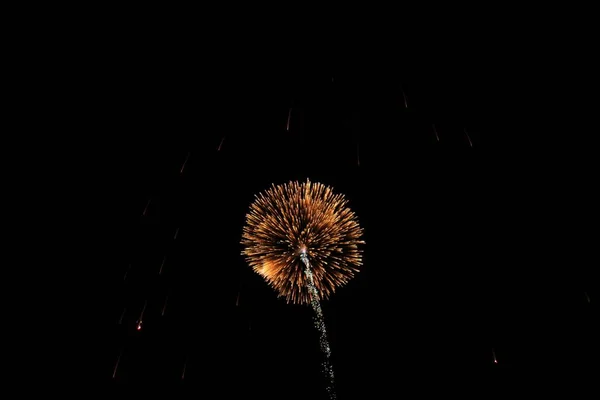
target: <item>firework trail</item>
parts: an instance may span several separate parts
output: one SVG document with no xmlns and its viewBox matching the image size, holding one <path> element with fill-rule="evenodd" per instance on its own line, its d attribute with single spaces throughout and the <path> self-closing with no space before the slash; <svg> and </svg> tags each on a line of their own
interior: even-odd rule
<svg viewBox="0 0 600 400">
<path fill-rule="evenodd" d="M 129 264 L 129 265 L 124 275 L 124 276 L 123 280 L 125 281 L 129 272 L 129 271 L 131 268 L 131 264 Z"/>
<path fill-rule="evenodd" d="M 144 306 L 141 312 L 140 316 L 137 321 L 137 323 L 136 330 L 140 331 L 142 329 L 143 319 L 143 315 L 145 311 L 147 304 L 147 299 L 144 304 Z"/>
<path fill-rule="evenodd" d="M 176 240 L 178 235 L 179 229 L 181 228 L 177 228 L 175 232 L 173 240 Z"/>
<path fill-rule="evenodd" d="M 292 108 L 289 109 L 289 110 L 287 122 L 286 129 L 287 132 L 289 132 L 290 128 L 290 124 Z"/>
<path fill-rule="evenodd" d="M 439 142 L 439 138 L 436 127 L 435 128 L 435 124 L 432 124 L 433 130 L 435 134 L 437 142 Z"/>
<path fill-rule="evenodd" d="M 588 291 L 584 291 L 584 293 L 586 297 L 588 304 L 591 303 L 590 297 L 589 296 L 587 292 Z"/>
<path fill-rule="evenodd" d="M 149 199 L 146 206 L 143 211 L 142 216 L 145 216 L 149 207 L 150 203 L 151 203 L 151 199 Z"/>
<path fill-rule="evenodd" d="M 305 247 L 303 248 L 300 257 L 305 267 L 304 271 L 307 277 L 307 284 L 311 299 L 310 303 L 315 313 L 314 321 L 316 329 L 319 331 L 319 338 L 321 350 L 324 355 L 324 360 L 322 364 L 323 372 L 328 379 L 328 383 L 326 389 L 330 399 L 336 399 L 336 395 L 334 389 L 334 375 L 330 360 L 331 351 L 327 336 L 323 314 L 319 300 L 318 291 L 314 283 L 313 276 Z"/>
<path fill-rule="evenodd" d="M 168 299 L 168 294 L 165 299 L 165 301 L 164 305 L 162 309 L 161 316 L 164 316 L 167 305 Z"/>
<path fill-rule="evenodd" d="M 162 271 L 166 260 L 166 254 L 163 258 L 163 260 L 160 267 L 159 271 L 159 275 L 162 275 Z"/>
<path fill-rule="evenodd" d="M 121 325 L 123 320 L 124 314 L 125 316 L 126 309 L 125 307 L 120 317 L 119 321 L 119 325 Z"/>
<path fill-rule="evenodd" d="M 223 137 L 217 149 L 217 151 L 221 151 L 221 149 L 225 139 L 225 137 Z"/>
<path fill-rule="evenodd" d="M 184 170 L 185 167 L 188 160 L 190 156 L 191 152 L 188 152 L 187 156 L 186 157 L 180 170 L 180 174 L 183 174 Z"/>
<path fill-rule="evenodd" d="M 470 137 L 467 132 L 465 128 L 464 131 L 464 132 L 468 140 L 469 144 L 472 149 L 473 146 L 472 142 L 470 138 Z"/>
<path fill-rule="evenodd" d="M 408 107 L 407 102 L 407 98 L 405 93 L 403 89 L 401 87 L 401 91 L 403 96 L 404 103 L 406 110 Z"/>
<path fill-rule="evenodd" d="M 334 194 L 330 187 L 308 181 L 302 184 L 295 182 L 272 187 L 264 193 L 257 196 L 247 215 L 241 242 L 245 247 L 243 254 L 254 271 L 260 275 L 290 303 L 311 304 L 315 314 L 314 321 L 320 336 L 320 346 L 324 356 L 323 371 L 328 381 L 326 389 L 330 399 L 336 399 L 333 370 L 330 361 L 331 350 L 327 337 L 320 299 L 326 298 L 350 279 L 362 264 L 361 253 L 357 244 L 365 244 L 361 239 L 362 232 L 355 215 L 348 207 L 344 195 Z"/>
<path fill-rule="evenodd" d="M 493 359 L 494 364 L 498 364 L 498 362 L 496 356 L 495 351 L 492 347 L 492 351 Z"/>
<path fill-rule="evenodd" d="M 112 378 L 115 379 L 119 364 L 121 356 L 122 356 L 123 352 L 124 349 L 122 349 L 117 359 L 113 372 Z"/>
</svg>

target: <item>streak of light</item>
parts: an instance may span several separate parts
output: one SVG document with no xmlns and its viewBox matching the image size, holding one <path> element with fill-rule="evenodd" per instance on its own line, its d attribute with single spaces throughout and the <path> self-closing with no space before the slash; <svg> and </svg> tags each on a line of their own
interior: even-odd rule
<svg viewBox="0 0 600 400">
<path fill-rule="evenodd" d="M 126 311 L 126 309 L 125 307 L 120 317 L 119 321 L 119 325 L 122 324 L 122 321 Z"/>
<path fill-rule="evenodd" d="M 137 322 L 137 325 L 136 330 L 140 331 L 142 328 L 143 321 L 143 317 L 145 310 L 147 306 L 147 301 L 146 299 L 144 306 L 142 310 L 139 318 Z"/>
<path fill-rule="evenodd" d="M 290 107 L 288 114 L 287 124 L 286 127 L 286 131 L 289 132 L 290 128 L 290 124 L 292 108 Z"/>
<path fill-rule="evenodd" d="M 469 135 L 468 134 L 466 130 L 466 129 L 465 127 L 464 131 L 466 135 L 470 145 L 470 147 L 473 147 L 473 145 Z"/>
<path fill-rule="evenodd" d="M 180 174 L 183 174 L 184 170 L 185 167 L 188 160 L 190 156 L 191 152 L 188 152 L 188 153 L 184 161 L 180 170 Z"/>
<path fill-rule="evenodd" d="M 163 258 L 163 260 L 160 267 L 159 271 L 159 275 L 163 274 L 162 273 L 163 268 L 166 260 L 166 254 Z"/>
<path fill-rule="evenodd" d="M 117 371 L 121 356 L 122 356 L 123 352 L 124 349 L 122 349 L 117 359 L 113 372 L 112 378 L 114 379 L 116 376 Z"/>
<path fill-rule="evenodd" d="M 124 275 L 124 276 L 123 280 L 125 281 L 127 277 L 128 273 L 131 268 L 131 264 L 129 264 L 129 265 Z"/>
<path fill-rule="evenodd" d="M 187 363 L 187 356 L 183 366 L 182 374 L 181 379 L 184 380 L 185 376 L 186 369 Z"/>
<path fill-rule="evenodd" d="M 407 102 L 407 98 L 405 93 L 403 89 L 401 88 L 402 93 L 404 102 L 405 108 L 408 108 Z"/>
<path fill-rule="evenodd" d="M 492 347 L 493 360 L 495 364 L 499 364 L 498 363 L 496 356 L 495 351 Z"/>
<path fill-rule="evenodd" d="M 225 137 L 223 137 L 217 149 L 217 151 L 221 151 L 221 149 L 225 139 Z"/>
<path fill-rule="evenodd" d="M 239 306 L 239 303 L 241 291 L 238 291 L 238 294 L 236 300 L 236 306 Z"/>
<path fill-rule="evenodd" d="M 585 290 L 584 293 L 589 304 L 590 302 L 591 304 L 591 300 L 587 292 Z"/>
<path fill-rule="evenodd" d="M 357 166 L 360 167 L 360 155 L 359 146 L 359 142 L 357 142 L 357 148 L 356 146 L 357 156 Z"/>
<path fill-rule="evenodd" d="M 161 316 L 164 316 L 168 300 L 168 294 L 165 299 L 165 301 L 164 305 L 162 309 Z"/>
<path fill-rule="evenodd" d="M 172 240 L 176 240 L 178 235 L 179 229 L 181 228 L 177 228 L 174 235 L 174 239 Z"/>
<path fill-rule="evenodd" d="M 145 208 L 144 209 L 142 216 L 145 216 L 147 212 L 149 206 L 151 202 L 151 199 L 149 199 Z"/>
<path fill-rule="evenodd" d="M 435 134 L 436 138 L 436 139 L 439 143 L 439 138 L 436 127 L 435 128 L 435 124 L 432 124 L 433 130 Z"/>
</svg>

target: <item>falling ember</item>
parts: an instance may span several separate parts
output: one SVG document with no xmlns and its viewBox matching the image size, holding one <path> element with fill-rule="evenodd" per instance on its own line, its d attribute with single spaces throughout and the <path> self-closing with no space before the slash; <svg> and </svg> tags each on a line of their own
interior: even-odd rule
<svg viewBox="0 0 600 400">
<path fill-rule="evenodd" d="M 436 138 L 436 139 L 439 143 L 439 138 L 436 127 L 435 128 L 435 124 L 432 124 L 433 130 L 435 134 Z"/>
<path fill-rule="evenodd" d="M 185 167 L 188 160 L 190 156 L 191 152 L 188 152 L 186 157 L 184 161 L 180 170 L 180 174 L 183 174 L 184 170 Z"/>
<path fill-rule="evenodd" d="M 217 151 L 221 151 L 222 146 L 225 139 L 225 137 L 223 137 L 217 149 Z"/>
<path fill-rule="evenodd" d="M 237 297 L 236 300 L 236 306 L 239 306 L 240 295 L 241 291 L 238 291 Z"/>
<path fill-rule="evenodd" d="M 405 93 L 403 89 L 401 87 L 401 90 L 403 97 L 405 108 L 408 108 L 407 102 L 407 98 Z"/>
<path fill-rule="evenodd" d="M 465 128 L 464 130 L 464 134 L 465 133 L 467 138 L 469 142 L 470 147 L 473 147 L 472 141 L 471 141 L 470 137 L 467 132 Z"/>
<path fill-rule="evenodd" d="M 120 317 L 119 321 L 119 325 L 122 324 L 122 321 L 126 311 L 126 309 L 125 307 Z"/>
<path fill-rule="evenodd" d="M 145 208 L 144 209 L 142 216 L 145 216 L 147 212 L 149 206 L 151 202 L 151 199 L 149 199 Z"/>
<path fill-rule="evenodd" d="M 187 357 L 186 360 L 184 363 L 182 373 L 181 379 L 184 380 L 185 376 L 186 369 L 187 363 Z"/>
<path fill-rule="evenodd" d="M 493 359 L 494 363 L 497 364 L 498 364 L 498 363 L 494 349 L 492 349 Z"/>
<path fill-rule="evenodd" d="M 166 260 L 166 254 L 163 258 L 163 260 L 160 267 L 159 271 L 159 275 L 163 274 L 162 273 L 163 268 Z"/>
<path fill-rule="evenodd" d="M 165 299 L 165 301 L 164 305 L 162 309 L 161 316 L 164 316 L 168 300 L 168 294 Z"/>
<path fill-rule="evenodd" d="M 131 268 L 131 264 L 129 264 L 129 265 L 124 275 L 124 276 L 123 280 L 125 281 L 127 277 L 128 273 Z"/>
<path fill-rule="evenodd" d="M 286 131 L 289 132 L 290 128 L 290 124 L 292 108 L 290 108 L 288 114 L 287 124 L 286 127 Z"/>
<path fill-rule="evenodd" d="M 138 317 L 137 326 L 136 328 L 139 332 L 142 328 L 143 320 L 143 316 L 147 305 L 147 301 L 146 299 L 144 306 L 142 310 L 139 319 Z"/>
<path fill-rule="evenodd" d="M 174 239 L 172 240 L 176 240 L 178 235 L 179 229 L 181 228 L 177 228 L 174 235 Z"/>
<path fill-rule="evenodd" d="M 113 372 L 112 378 L 114 379 L 116 376 L 116 375 L 120 360 L 121 357 L 123 352 L 123 349 L 122 349 L 117 359 Z"/>
</svg>

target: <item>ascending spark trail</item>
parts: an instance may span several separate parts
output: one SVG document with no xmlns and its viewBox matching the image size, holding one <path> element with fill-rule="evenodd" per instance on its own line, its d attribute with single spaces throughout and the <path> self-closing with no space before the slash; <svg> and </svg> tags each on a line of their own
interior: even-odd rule
<svg viewBox="0 0 600 400">
<path fill-rule="evenodd" d="M 114 369 L 112 378 L 114 379 L 116 376 L 117 371 L 121 356 L 122 356 L 123 350 L 124 349 L 122 349 L 117 359 Z"/>
<path fill-rule="evenodd" d="M 590 303 L 591 303 L 590 297 L 589 296 L 587 292 L 585 290 L 584 293 L 589 304 Z"/>
<path fill-rule="evenodd" d="M 470 145 L 470 147 L 473 147 L 473 145 L 469 135 L 468 134 L 466 130 L 466 129 L 465 127 L 464 131 L 466 135 Z"/>
<path fill-rule="evenodd" d="M 318 291 L 315 286 L 312 272 L 306 251 L 306 249 L 303 249 L 300 254 L 301 261 L 304 263 L 305 267 L 304 271 L 308 279 L 308 287 L 311 297 L 310 302 L 315 314 L 314 324 L 320 334 L 320 347 L 325 357 L 322 364 L 323 372 L 328 379 L 328 381 L 326 389 L 330 399 L 336 399 L 336 394 L 334 390 L 334 375 L 330 360 L 331 350 L 327 338 L 326 329 L 323 315 L 319 300 Z"/>
<path fill-rule="evenodd" d="M 142 216 L 145 216 L 149 206 L 151 202 L 151 199 L 149 199 L 145 208 L 144 209 Z"/>
<path fill-rule="evenodd" d="M 287 122 L 286 129 L 287 132 L 289 132 L 290 128 L 290 124 L 292 108 L 289 109 L 289 110 Z"/>
<path fill-rule="evenodd" d="M 122 321 L 126 311 L 126 309 L 125 307 L 120 317 L 119 321 L 119 325 L 122 324 Z"/>
<path fill-rule="evenodd" d="M 127 277 L 128 273 L 131 268 L 131 264 L 129 264 L 129 265 L 124 275 L 124 276 L 123 280 L 125 281 Z"/>
<path fill-rule="evenodd" d="M 147 301 L 146 299 L 144 306 L 142 310 L 139 318 L 137 322 L 137 326 L 136 328 L 139 332 L 142 328 L 143 318 L 143 315 L 145 311 L 147 305 Z"/>
<path fill-rule="evenodd" d="M 165 301 L 164 305 L 162 309 L 161 316 L 164 316 L 168 300 L 168 294 L 165 299 Z"/>
<path fill-rule="evenodd" d="M 217 151 L 221 151 L 222 146 L 225 139 L 225 137 L 223 137 L 217 149 Z"/>
<path fill-rule="evenodd" d="M 499 364 L 498 363 L 494 349 L 492 347 L 493 360 L 495 364 Z"/>
<path fill-rule="evenodd" d="M 186 157 L 180 170 L 180 174 L 183 174 L 184 170 L 185 167 L 188 160 L 190 156 L 191 152 L 188 152 L 187 156 Z"/>
<path fill-rule="evenodd" d="M 159 275 L 163 274 L 162 273 L 163 268 L 166 260 L 166 254 L 163 258 L 163 260 L 160 267 L 159 271 Z"/>
<path fill-rule="evenodd" d="M 172 240 L 176 240 L 178 235 L 179 229 L 181 228 L 177 228 L 174 235 L 174 239 Z"/>
<path fill-rule="evenodd" d="M 435 134 L 437 140 L 439 143 L 439 137 L 436 129 L 435 124 L 432 124 L 433 130 Z"/>
</svg>

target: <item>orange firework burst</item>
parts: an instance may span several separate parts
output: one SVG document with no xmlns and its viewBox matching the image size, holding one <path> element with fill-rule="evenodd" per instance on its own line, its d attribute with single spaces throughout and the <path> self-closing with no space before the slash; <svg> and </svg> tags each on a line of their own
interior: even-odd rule
<svg viewBox="0 0 600 400">
<path fill-rule="evenodd" d="M 361 238 L 363 232 L 357 221 L 355 214 L 347 206 L 347 201 L 343 195 L 334 193 L 331 188 L 320 183 L 307 183 L 290 182 L 282 185 L 274 185 L 263 193 L 257 195 L 247 215 L 241 243 L 246 248 L 242 251 L 253 270 L 259 274 L 282 296 L 290 303 L 310 303 L 310 298 L 306 270 L 308 263 L 304 264 L 301 259 L 302 253 L 308 257 L 314 283 L 320 298 L 327 298 L 334 292 L 335 288 L 343 285 L 352 278 L 362 264 L 359 244 L 364 244 Z"/>
</svg>

